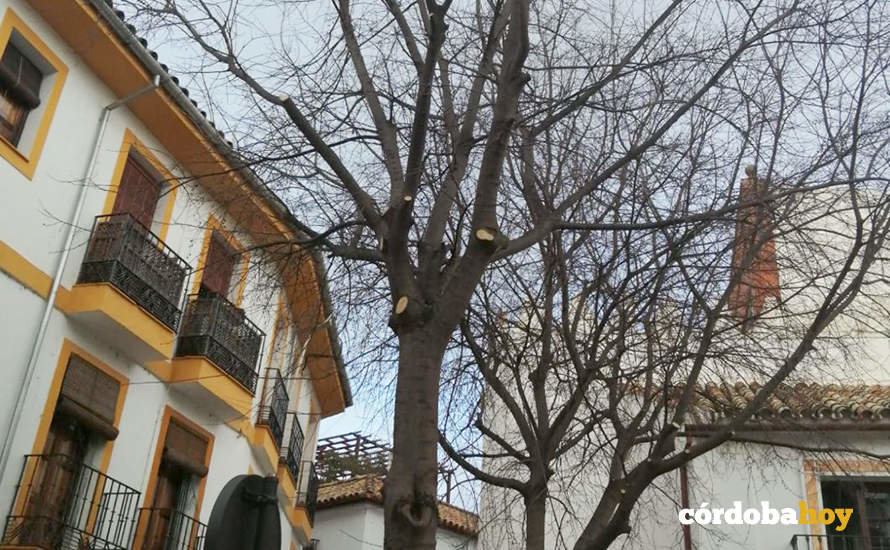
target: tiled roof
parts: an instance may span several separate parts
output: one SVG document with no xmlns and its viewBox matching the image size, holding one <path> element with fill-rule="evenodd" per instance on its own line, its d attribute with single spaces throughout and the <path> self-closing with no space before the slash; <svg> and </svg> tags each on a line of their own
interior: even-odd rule
<svg viewBox="0 0 890 550">
<path fill-rule="evenodd" d="M 375 475 L 366 475 L 347 480 L 321 484 L 318 491 L 317 505 L 319 509 L 328 508 L 349 503 L 365 501 L 383 505 L 382 491 L 383 485 L 383 478 Z M 448 504 L 439 502 L 438 506 L 439 526 L 465 535 L 474 536 L 478 534 L 479 519 L 477 515 Z"/>
<path fill-rule="evenodd" d="M 890 385 L 856 385 L 808 383 L 802 383 L 780 385 L 759 411 L 750 419 L 750 423 L 777 424 L 848 422 L 858 424 L 890 419 Z M 758 383 L 740 381 L 733 384 L 708 382 L 700 387 L 690 408 L 690 419 L 701 424 L 717 424 L 740 411 L 752 401 L 762 386 Z"/>
</svg>

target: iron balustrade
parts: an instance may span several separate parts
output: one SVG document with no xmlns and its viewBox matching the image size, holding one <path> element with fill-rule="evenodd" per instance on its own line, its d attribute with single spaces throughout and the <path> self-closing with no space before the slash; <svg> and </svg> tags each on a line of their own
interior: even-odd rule
<svg viewBox="0 0 890 550">
<path fill-rule="evenodd" d="M 128 550 L 134 533 L 140 492 L 91 467 L 76 462 L 67 455 L 55 454 L 51 455 L 26 455 L 18 483 L 12 511 L 7 519 L 1 544 L 5 546 L 37 547 L 47 550 L 79 550 L 85 548 L 109 550 Z"/>
<path fill-rule="evenodd" d="M 138 550 L 203 550 L 206 537 L 206 525 L 187 515 L 174 509 L 164 508 L 140 508 L 139 532 L 142 540 Z"/>
<path fill-rule="evenodd" d="M 290 428 L 289 435 L 286 445 L 282 447 L 280 461 L 284 463 L 295 481 L 299 479 L 300 462 L 302 457 L 302 451 L 304 443 L 304 435 L 296 412 L 292 412 L 288 414 L 288 424 Z"/>
<path fill-rule="evenodd" d="M 310 525 L 314 525 L 314 519 L 317 505 L 318 487 L 319 484 L 314 462 L 308 461 L 303 461 L 300 476 L 297 483 L 298 491 L 295 505 L 305 507 L 309 519 Z"/>
<path fill-rule="evenodd" d="M 890 550 L 890 537 L 874 536 L 867 537 L 860 535 L 833 534 L 825 535 L 808 535 L 796 535 L 792 537 L 791 545 L 793 550 Z"/>
<path fill-rule="evenodd" d="M 268 427 L 278 448 L 282 447 L 285 429 L 289 399 L 284 379 L 279 369 L 269 369 L 264 383 L 262 399 L 258 412 L 257 424 L 264 425 Z"/>
<path fill-rule="evenodd" d="M 190 295 L 188 301 L 178 340 L 176 356 L 204 356 L 254 394 L 256 390 L 258 375 L 256 369 L 264 336 L 262 331 L 246 317 L 245 312 L 218 294 L 208 293 Z"/>
<path fill-rule="evenodd" d="M 181 319 L 181 306 L 186 278 L 191 267 L 157 237 L 128 213 L 99 216 L 95 219 L 89 243 L 78 278 L 77 283 L 110 283 L 163 324 L 175 331 Z"/>
</svg>

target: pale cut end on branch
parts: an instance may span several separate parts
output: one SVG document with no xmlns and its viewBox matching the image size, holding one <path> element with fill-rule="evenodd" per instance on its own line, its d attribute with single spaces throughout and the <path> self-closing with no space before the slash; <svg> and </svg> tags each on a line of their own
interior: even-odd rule
<svg viewBox="0 0 890 550">
<path fill-rule="evenodd" d="M 493 242 L 496 237 L 496 231 L 489 228 L 480 228 L 475 232 L 477 240 L 485 242 Z"/>
<path fill-rule="evenodd" d="M 408 296 L 401 296 L 398 300 L 395 307 L 395 313 L 398 315 L 403 313 L 407 309 L 408 303 Z"/>
<path fill-rule="evenodd" d="M 410 195 L 405 195 L 403 199 L 406 203 L 410 203 L 413 199 L 414 198 Z"/>
</svg>

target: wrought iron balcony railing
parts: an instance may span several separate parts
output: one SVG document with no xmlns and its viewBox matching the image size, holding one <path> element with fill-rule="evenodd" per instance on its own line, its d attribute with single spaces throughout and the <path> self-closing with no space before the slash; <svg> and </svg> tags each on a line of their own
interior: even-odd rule
<svg viewBox="0 0 890 550">
<path fill-rule="evenodd" d="M 301 462 L 300 476 L 298 479 L 297 486 L 298 490 L 295 504 L 306 508 L 307 514 L 309 519 L 310 525 L 314 524 L 318 493 L 318 477 L 315 470 L 315 466 L 314 462 L 308 461 Z"/>
<path fill-rule="evenodd" d="M 173 509 L 163 508 L 140 508 L 139 531 L 142 539 L 138 550 L 203 550 L 207 526 L 191 517 Z"/>
<path fill-rule="evenodd" d="M 176 352 L 176 356 L 203 356 L 210 360 L 252 393 L 256 391 L 258 376 L 256 369 L 263 340 L 263 332 L 246 317 L 245 312 L 221 296 L 211 293 L 190 295 L 180 333 Z"/>
<path fill-rule="evenodd" d="M 264 383 L 263 392 L 258 412 L 257 425 L 264 425 L 268 427 L 278 448 L 282 447 L 289 402 L 289 398 L 284 380 L 279 369 L 269 369 Z"/>
<path fill-rule="evenodd" d="M 299 479 L 300 462 L 302 457 L 302 451 L 304 443 L 304 436 L 296 412 L 290 412 L 287 417 L 287 421 L 289 429 L 289 436 L 281 450 L 280 461 L 285 464 L 288 470 L 295 480 Z"/>
<path fill-rule="evenodd" d="M 12 512 L 7 519 L 1 545 L 40 548 L 46 550 L 79 550 L 84 548 L 110 550 L 125 550 L 129 548 L 136 522 L 139 492 L 99 471 L 75 461 L 66 455 L 27 455 L 18 484 Z"/>
<path fill-rule="evenodd" d="M 128 214 L 116 214 L 96 217 L 90 240 L 79 274 L 77 283 L 110 283 L 163 324 L 175 331 L 180 321 L 182 300 L 186 277 L 190 269 L 189 265 L 179 256 L 165 245 L 158 237 Z"/>
<path fill-rule="evenodd" d="M 792 537 L 791 545 L 793 550 L 890 550 L 890 537 L 874 536 L 867 537 L 860 535 L 834 534 L 827 535 L 796 535 Z"/>
</svg>

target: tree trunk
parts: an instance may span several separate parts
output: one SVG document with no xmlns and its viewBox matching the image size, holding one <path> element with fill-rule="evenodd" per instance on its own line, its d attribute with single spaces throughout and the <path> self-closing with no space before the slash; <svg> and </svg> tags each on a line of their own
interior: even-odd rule
<svg viewBox="0 0 890 550">
<path fill-rule="evenodd" d="M 436 545 L 437 509 L 438 391 L 442 359 L 450 334 L 433 334 L 444 331 L 442 326 L 436 331 L 420 328 L 399 334 L 399 370 L 396 389 L 392 461 L 385 483 L 384 494 L 385 533 L 384 550 L 434 550 Z"/>
<path fill-rule="evenodd" d="M 544 550 L 545 546 L 545 533 L 547 492 L 546 487 L 532 490 L 524 499 L 525 511 L 526 550 Z"/>
</svg>

